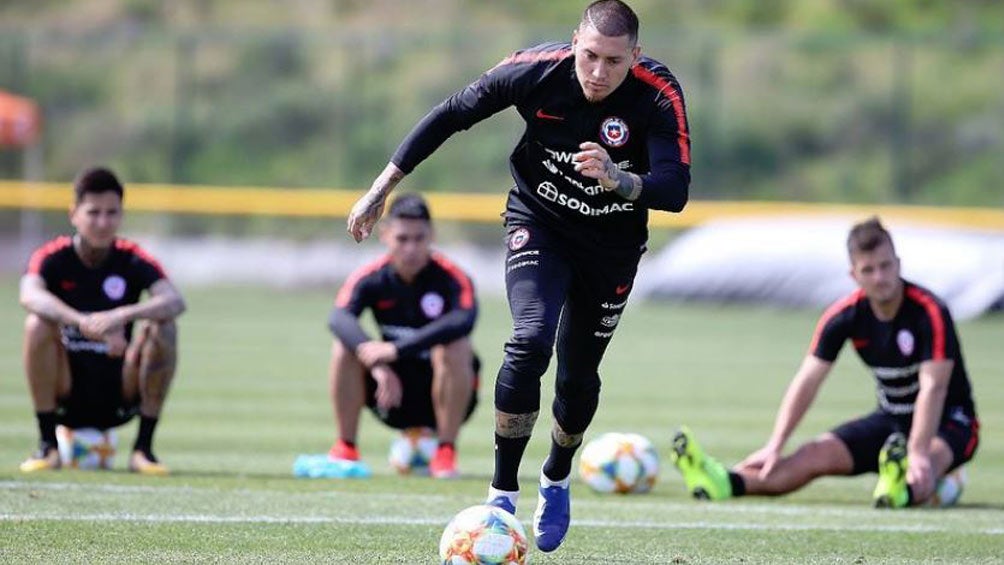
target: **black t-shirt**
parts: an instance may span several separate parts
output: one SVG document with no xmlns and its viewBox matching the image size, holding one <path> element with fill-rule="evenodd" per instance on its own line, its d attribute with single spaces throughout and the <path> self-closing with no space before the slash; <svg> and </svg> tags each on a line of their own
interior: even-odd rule
<svg viewBox="0 0 1004 565">
<path fill-rule="evenodd" d="M 168 278 L 157 260 L 135 243 L 121 238 L 116 239 L 109 254 L 99 266 L 92 268 L 84 265 L 73 246 L 72 237 L 61 236 L 43 245 L 34 252 L 29 261 L 26 273 L 39 275 L 44 280 L 47 290 L 69 306 L 83 313 L 106 311 L 124 305 L 137 303 L 142 293 L 159 280 Z M 93 355 L 107 358 L 107 345 L 103 342 L 96 342 L 85 338 L 76 326 L 62 326 L 62 342 L 70 355 Z M 126 338 L 131 338 L 132 324 L 126 326 Z"/>
<path fill-rule="evenodd" d="M 687 202 L 690 177 L 690 137 L 682 91 L 675 77 L 663 64 L 643 56 L 618 88 L 598 104 L 587 101 L 576 78 L 574 54 L 568 43 L 547 43 L 516 52 L 432 110 L 403 141 L 391 161 L 408 174 L 451 135 L 513 105 L 526 122 L 526 130 L 510 156 L 510 168 L 516 184 L 509 193 L 506 216 L 509 222 L 540 222 L 584 246 L 637 247 L 647 240 L 647 213 L 648 208 L 679 212 Z M 575 172 L 571 156 L 580 151 L 579 145 L 587 140 L 601 144 L 621 169 L 641 175 L 644 187 L 637 201 L 631 202 L 612 192 L 604 191 L 597 181 Z"/>
<path fill-rule="evenodd" d="M 945 402 L 945 407 L 960 407 L 971 416 L 976 415 L 970 386 L 954 323 L 945 304 L 930 291 L 904 280 L 904 299 L 893 320 L 883 322 L 876 317 L 863 291 L 859 289 L 830 306 L 819 320 L 810 350 L 815 357 L 828 362 L 835 361 L 845 341 L 849 340 L 862 360 L 871 370 L 876 381 L 879 409 L 890 414 L 900 416 L 912 414 L 919 389 L 919 367 L 923 361 L 950 360 L 954 362 Z"/>
<path fill-rule="evenodd" d="M 426 358 L 431 346 L 451 342 L 472 332 L 477 314 L 477 306 L 472 281 L 461 269 L 439 253 L 433 253 L 428 265 L 421 270 L 410 284 L 403 281 L 392 267 L 389 256 L 385 256 L 353 272 L 337 294 L 329 325 L 333 333 L 352 351 L 369 339 L 358 324 L 358 319 L 367 308 L 371 310 L 381 332 L 382 340 L 395 343 L 401 358 Z"/>
</svg>

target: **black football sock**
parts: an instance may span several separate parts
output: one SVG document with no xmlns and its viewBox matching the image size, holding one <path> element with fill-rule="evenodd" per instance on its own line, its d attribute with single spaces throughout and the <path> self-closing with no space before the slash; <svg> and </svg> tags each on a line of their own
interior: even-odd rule
<svg viewBox="0 0 1004 565">
<path fill-rule="evenodd" d="M 156 417 L 151 417 L 140 415 L 140 421 L 139 428 L 134 446 L 134 451 L 141 451 L 151 462 L 158 462 L 152 452 L 152 438 L 159 419 Z"/>
<path fill-rule="evenodd" d="M 496 489 L 506 491 L 519 491 L 518 474 L 519 466 L 530 437 L 512 438 L 506 438 L 495 434 L 495 470 L 491 485 Z"/>
<path fill-rule="evenodd" d="M 449 447 L 455 450 L 455 446 L 454 442 L 449 442 L 441 441 L 437 443 L 439 448 Z"/>
<path fill-rule="evenodd" d="M 581 443 L 571 447 L 564 447 L 557 444 L 552 437 L 550 453 L 544 464 L 542 471 L 545 476 L 552 481 L 561 481 L 569 477 L 571 470 L 574 455 Z"/>
<path fill-rule="evenodd" d="M 913 491 L 912 487 L 908 484 L 907 487 L 907 491 L 908 497 L 907 502 L 907 506 L 912 506 L 914 505 L 916 501 L 915 500 Z"/>
<path fill-rule="evenodd" d="M 45 412 L 36 412 L 36 416 L 40 437 L 39 448 L 43 456 L 48 450 L 57 448 L 56 429 L 56 415 L 55 411 L 49 411 Z"/>
<path fill-rule="evenodd" d="M 729 479 L 733 497 L 743 496 L 746 491 L 745 483 L 741 475 L 735 472 L 729 471 Z"/>
</svg>

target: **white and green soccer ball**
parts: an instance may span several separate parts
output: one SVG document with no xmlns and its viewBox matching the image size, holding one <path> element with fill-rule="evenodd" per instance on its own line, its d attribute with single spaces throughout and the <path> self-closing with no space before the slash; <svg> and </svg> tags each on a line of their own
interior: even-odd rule
<svg viewBox="0 0 1004 565">
<path fill-rule="evenodd" d="M 59 425 L 56 430 L 57 444 L 62 466 L 66 468 L 87 469 L 112 469 L 116 452 L 117 436 L 114 429 L 102 430 L 91 428 L 80 428 L 74 429 Z"/>
<path fill-rule="evenodd" d="M 426 428 L 410 428 L 402 431 L 391 443 L 388 455 L 388 460 L 391 466 L 400 474 L 428 474 L 428 466 L 434 456 L 438 446 L 438 441 L 433 430 Z"/>
<path fill-rule="evenodd" d="M 633 433 L 622 433 L 610 432 L 602 435 L 588 442 L 580 456 L 579 473 L 581 480 L 596 492 L 625 494 L 636 493 L 645 493 L 651 490 L 659 474 L 659 458 L 651 442 L 643 436 Z"/>
<path fill-rule="evenodd" d="M 527 535 L 522 525 L 513 515 L 498 507 L 487 505 L 479 505 L 466 508 L 457 514 L 446 527 L 440 539 L 439 550 L 440 562 L 444 565 L 524 565 L 529 563 L 528 554 L 529 547 Z"/>
</svg>

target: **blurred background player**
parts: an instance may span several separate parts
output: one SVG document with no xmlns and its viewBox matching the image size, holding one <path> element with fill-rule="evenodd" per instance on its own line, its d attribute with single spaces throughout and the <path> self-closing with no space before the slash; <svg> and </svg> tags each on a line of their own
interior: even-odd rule
<svg viewBox="0 0 1004 565">
<path fill-rule="evenodd" d="M 890 235 L 875 217 L 852 227 L 847 242 L 851 265 L 850 274 L 860 288 L 828 308 L 819 320 L 809 351 L 783 398 L 769 442 L 730 470 L 703 453 L 689 430 L 681 429 L 674 438 L 673 459 L 683 475 L 688 489 L 697 498 L 721 499 L 741 495 L 780 495 L 799 489 L 817 477 L 879 472 L 879 480 L 873 495 L 876 507 L 902 507 L 926 502 L 935 491 L 937 481 L 972 458 L 977 447 L 979 424 L 956 330 L 950 314 L 943 302 L 929 291 L 900 277 L 900 263 Z M 782 456 L 785 444 L 807 411 L 844 343 L 848 340 L 876 378 L 878 406 L 873 413 L 848 422 L 800 446 L 792 455 Z"/>
<path fill-rule="evenodd" d="M 359 461 L 356 442 L 360 412 L 365 404 L 388 426 L 399 429 L 422 427 L 435 429 L 439 443 L 428 470 L 437 479 L 457 476 L 456 442 L 461 424 L 471 415 L 476 405 L 478 362 L 469 337 L 476 321 L 477 305 L 470 277 L 444 256 L 431 250 L 434 235 L 428 206 L 420 195 L 405 194 L 395 199 L 379 234 L 388 254 L 352 273 L 338 293 L 328 324 L 335 337 L 330 368 L 330 385 L 339 437 L 329 452 L 330 459 Z M 360 326 L 359 317 L 367 308 L 371 310 L 381 333 L 381 339 L 372 339 Z"/>
<path fill-rule="evenodd" d="M 128 468 L 145 474 L 167 474 L 167 468 L 153 455 L 152 439 L 177 363 L 177 331 L 174 319 L 186 309 L 182 298 L 157 261 L 137 244 L 116 236 L 123 217 L 123 187 L 111 170 L 96 167 L 82 172 L 74 182 L 74 200 L 68 217 L 76 232 L 72 237 L 60 236 L 33 252 L 20 285 L 20 303 L 28 311 L 23 349 L 24 364 L 40 433 L 39 451 L 19 466 L 24 473 L 60 467 L 55 431 L 57 423 L 73 428 L 88 427 L 107 429 L 123 425 L 139 412 L 140 424 Z M 149 299 L 139 300 L 144 290 L 149 291 Z M 135 321 L 141 321 L 134 335 Z"/>
<path fill-rule="evenodd" d="M 551 450 L 541 470 L 534 522 L 535 542 L 542 551 L 553 551 L 563 542 L 571 520 L 569 482 L 572 460 L 597 409 L 600 391 L 599 365 L 623 313 L 647 240 L 648 209 L 681 212 L 688 199 L 690 176 L 690 142 L 682 91 L 672 73 L 661 63 L 640 55 L 637 15 L 620 0 L 601 0 L 587 5 L 570 43 L 546 43 L 516 52 L 432 110 L 404 140 L 368 193 L 354 206 L 347 227 L 357 242 L 368 235 L 394 186 L 453 134 L 510 107 L 515 107 L 527 126 L 509 160 L 515 186 L 510 190 L 505 213 L 507 232 L 506 289 L 514 326 L 495 385 L 495 469 L 487 500 L 514 513 L 519 493 L 518 470 L 539 413 L 541 380 L 556 345 L 557 359 Z"/>
</svg>

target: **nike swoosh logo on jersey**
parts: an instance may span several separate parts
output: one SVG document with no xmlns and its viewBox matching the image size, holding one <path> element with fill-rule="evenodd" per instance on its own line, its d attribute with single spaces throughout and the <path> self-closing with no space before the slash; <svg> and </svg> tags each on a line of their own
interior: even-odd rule
<svg viewBox="0 0 1004 565">
<path fill-rule="evenodd" d="M 615 293 L 618 295 L 623 295 L 630 288 L 630 284 L 625 284 L 627 285 L 618 285 L 615 289 Z"/>
<path fill-rule="evenodd" d="M 863 348 L 867 346 L 869 342 L 869 340 L 865 338 L 856 338 L 852 339 L 853 346 L 857 349 Z"/>
<path fill-rule="evenodd" d="M 388 299 L 384 300 L 379 300 L 377 303 L 377 308 L 381 310 L 385 310 L 391 308 L 396 304 L 396 300 L 392 299 Z"/>
<path fill-rule="evenodd" d="M 62 280 L 60 284 L 61 288 L 66 291 L 72 291 L 76 286 L 76 282 L 71 280 Z"/>
<path fill-rule="evenodd" d="M 565 117 L 545 113 L 543 109 L 538 109 L 535 116 L 539 119 L 557 121 L 564 121 Z"/>
</svg>

